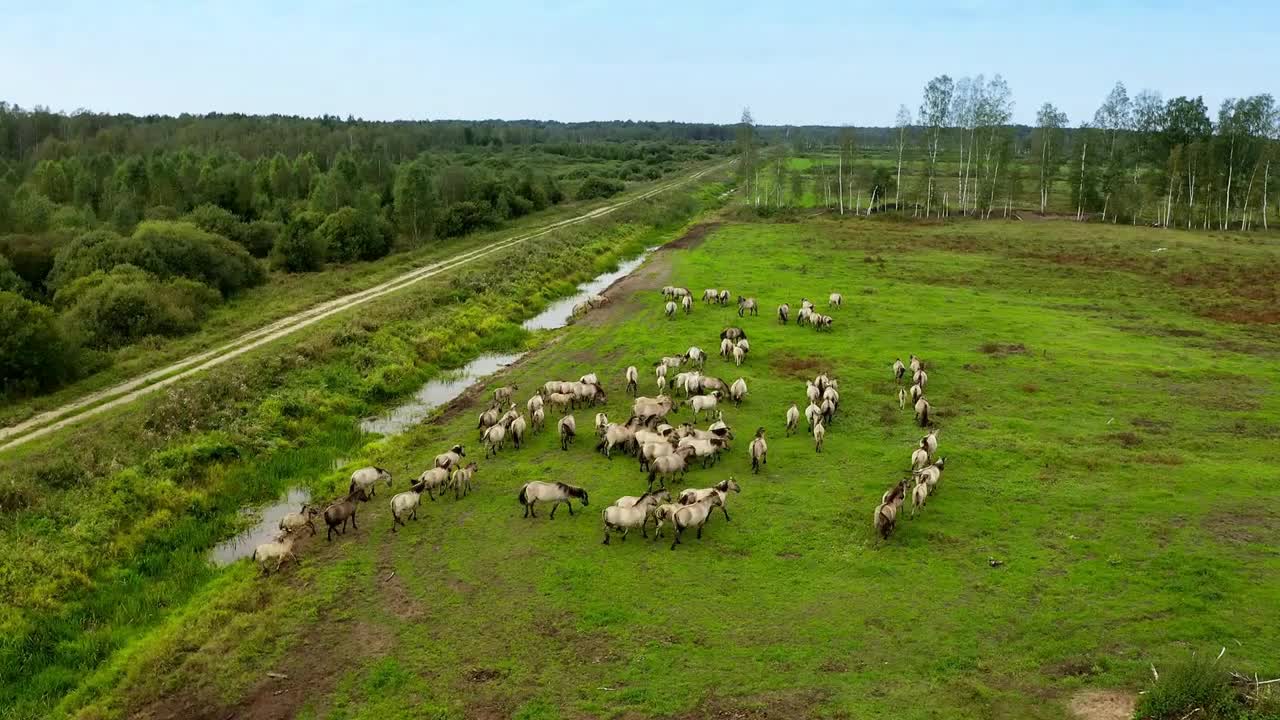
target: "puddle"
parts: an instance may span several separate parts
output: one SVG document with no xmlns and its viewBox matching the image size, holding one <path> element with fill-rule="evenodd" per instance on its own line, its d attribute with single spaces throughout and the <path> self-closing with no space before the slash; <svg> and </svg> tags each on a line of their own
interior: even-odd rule
<svg viewBox="0 0 1280 720">
<path fill-rule="evenodd" d="M 378 416 L 364 419 L 360 424 L 362 431 L 388 436 L 399 434 L 418 423 L 434 409 L 451 401 L 479 380 L 520 359 L 524 353 L 509 354 L 486 354 L 478 357 L 460 369 L 452 371 L 426 383 L 410 400 Z"/>
<path fill-rule="evenodd" d="M 310 494 L 308 490 L 300 488 L 290 489 L 281 500 L 274 504 L 260 509 L 246 508 L 241 511 L 242 515 L 258 517 L 259 521 L 256 525 L 217 545 L 210 552 L 209 559 L 216 566 L 226 566 L 240 559 L 251 556 L 258 545 L 275 539 L 280 519 L 286 514 L 299 510 L 302 504 L 310 501 Z"/>
<path fill-rule="evenodd" d="M 578 291 L 573 296 L 556 301 L 536 316 L 525 321 L 522 326 L 528 330 L 547 330 L 565 327 L 571 318 L 574 307 L 584 302 L 588 297 L 601 293 L 616 281 L 628 275 L 641 265 L 657 247 L 652 247 L 647 249 L 638 256 L 621 264 L 615 271 L 601 275 L 578 287 Z"/>
</svg>

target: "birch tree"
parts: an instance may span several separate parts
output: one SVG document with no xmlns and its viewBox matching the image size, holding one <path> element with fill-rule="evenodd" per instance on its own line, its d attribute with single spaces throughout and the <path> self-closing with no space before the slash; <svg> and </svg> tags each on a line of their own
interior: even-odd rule
<svg viewBox="0 0 1280 720">
<path fill-rule="evenodd" d="M 1047 211 L 1050 194 L 1060 161 L 1059 156 L 1062 149 L 1060 140 L 1061 130 L 1067 123 L 1067 116 L 1050 103 L 1046 101 L 1037 113 L 1037 126 L 1033 136 L 1039 158 L 1039 208 L 1042 215 Z"/>
<path fill-rule="evenodd" d="M 937 159 L 941 145 L 941 135 L 951 115 L 951 105 L 955 87 L 952 79 L 947 75 L 939 75 L 925 85 L 923 101 L 919 112 L 920 120 L 919 124 L 926 130 L 926 178 L 925 217 L 929 216 L 935 189 L 937 172 Z"/>
<path fill-rule="evenodd" d="M 738 172 L 749 203 L 755 190 L 755 205 L 759 204 L 756 167 L 756 157 L 754 120 L 749 107 L 744 107 L 737 130 L 737 140 L 739 159 Z"/>
<path fill-rule="evenodd" d="M 897 140 L 898 157 L 897 162 L 897 172 L 895 186 L 895 209 L 901 210 L 901 190 L 903 155 L 906 143 L 907 132 L 912 123 L 912 119 L 910 111 L 906 105 L 900 105 L 896 116 L 895 127 L 898 131 Z"/>
</svg>

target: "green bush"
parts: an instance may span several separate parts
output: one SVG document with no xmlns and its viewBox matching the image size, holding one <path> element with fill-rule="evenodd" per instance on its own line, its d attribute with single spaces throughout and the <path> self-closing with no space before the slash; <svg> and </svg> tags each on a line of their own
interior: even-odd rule
<svg viewBox="0 0 1280 720">
<path fill-rule="evenodd" d="M 184 219 L 188 222 L 207 232 L 219 235 L 247 247 L 244 238 L 246 227 L 236 215 L 220 206 L 209 203 L 205 203 L 194 208 Z"/>
<path fill-rule="evenodd" d="M 385 256 L 390 250 L 392 239 L 390 229 L 378 216 L 349 207 L 343 207 L 327 216 L 316 232 L 324 245 L 329 259 L 339 261 L 372 260 Z"/>
<path fill-rule="evenodd" d="M 124 237 L 108 230 L 91 231 L 77 238 L 57 253 L 48 284 L 55 289 L 99 270 L 108 271 L 120 264 L 130 264 L 163 279 L 175 276 L 189 278 L 216 288 L 225 296 L 241 289 L 261 283 L 265 277 L 262 269 L 242 246 L 185 222 L 147 221 L 139 225 L 131 236 Z"/>
<path fill-rule="evenodd" d="M 26 294 L 30 289 L 27 283 L 13 268 L 12 264 L 6 256 L 0 254 L 0 291 L 5 291 L 20 294 Z"/>
<path fill-rule="evenodd" d="M 620 181 L 608 179 L 593 175 L 586 178 L 579 187 L 576 196 L 577 200 L 586 200 L 612 197 L 625 189 L 625 185 Z"/>
<path fill-rule="evenodd" d="M 443 214 L 437 226 L 437 232 L 444 237 L 457 237 L 477 230 L 497 227 L 498 219 L 491 208 L 487 203 L 472 201 L 464 201 L 451 204 Z"/>
<path fill-rule="evenodd" d="M 55 305 L 64 311 L 64 322 L 86 345 L 97 348 L 117 347 L 150 335 L 176 335 L 194 330 L 209 308 L 221 302 L 221 294 L 205 285 L 182 277 L 163 280 L 131 265 L 120 265 L 108 273 L 100 270 L 88 276 L 79 278 L 62 288 L 55 297 Z"/>
<path fill-rule="evenodd" d="M 0 292 L 0 395 L 14 395 L 49 389 L 59 384 L 69 377 L 74 366 L 74 347 L 66 338 L 50 309 L 11 292 Z"/>
<path fill-rule="evenodd" d="M 326 250 L 324 242 L 316 231 L 321 223 L 317 221 L 319 214 L 311 211 L 306 211 L 295 216 L 276 239 L 271 252 L 271 262 L 274 268 L 293 273 L 319 271 L 324 265 Z"/>
<path fill-rule="evenodd" d="M 55 255 L 58 247 L 66 241 L 60 234 L 45 234 L 43 235 L 10 235 L 0 238 L 0 254 L 9 260 L 13 269 L 33 290 L 42 291 L 47 277 L 53 268 Z"/>
<path fill-rule="evenodd" d="M 280 223 L 268 221 L 258 220 L 247 225 L 244 235 L 243 243 L 247 250 L 255 257 L 267 257 L 271 251 L 284 226 Z"/>
<path fill-rule="evenodd" d="M 1280 717 L 1280 701 L 1265 693 L 1255 697 L 1248 696 L 1233 685 L 1229 673 L 1215 661 L 1205 656 L 1193 655 L 1188 659 L 1170 666 L 1160 673 L 1159 679 L 1139 698 L 1134 716 L 1141 720 L 1181 720 L 1191 715 L 1206 720 L 1275 720 Z"/>
</svg>

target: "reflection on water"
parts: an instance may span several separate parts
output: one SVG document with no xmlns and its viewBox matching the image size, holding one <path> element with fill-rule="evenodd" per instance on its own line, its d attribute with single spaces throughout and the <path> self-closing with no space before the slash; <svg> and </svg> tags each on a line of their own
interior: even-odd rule
<svg viewBox="0 0 1280 720">
<path fill-rule="evenodd" d="M 303 504 L 310 501 L 310 492 L 302 488 L 291 489 L 279 502 L 261 509 L 247 508 L 241 510 L 241 514 L 257 516 L 261 519 L 256 525 L 217 545 L 210 552 L 210 561 L 218 566 L 228 565 L 242 558 L 249 557 L 258 545 L 275 539 L 280 521 L 286 514 L 300 510 Z"/>
<path fill-rule="evenodd" d="M 477 381 L 518 360 L 524 353 L 509 354 L 491 354 L 481 355 L 459 370 L 451 371 L 426 383 L 409 401 L 378 416 L 364 419 L 359 426 L 363 431 L 387 436 L 399 434 L 422 420 L 434 409 L 451 401 Z"/>
<path fill-rule="evenodd" d="M 556 301 L 536 316 L 525 321 L 522 326 L 528 330 L 545 330 L 565 327 L 572 316 L 573 309 L 591 296 L 599 294 L 615 282 L 628 275 L 641 265 L 655 248 L 648 248 L 639 256 L 623 263 L 615 271 L 601 275 L 579 287 L 577 293 L 570 297 Z"/>
</svg>

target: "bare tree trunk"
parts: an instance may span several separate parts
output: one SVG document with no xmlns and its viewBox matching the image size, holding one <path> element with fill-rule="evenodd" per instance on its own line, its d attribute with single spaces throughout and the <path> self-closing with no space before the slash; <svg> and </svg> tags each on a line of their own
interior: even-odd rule
<svg viewBox="0 0 1280 720">
<path fill-rule="evenodd" d="M 839 180 L 839 186 L 841 189 L 839 201 L 839 211 L 842 216 L 844 213 L 844 197 L 843 190 L 844 186 L 843 175 L 843 162 L 844 148 L 842 143 L 839 152 L 838 168 Z"/>
<path fill-rule="evenodd" d="M 1269 168 L 1272 160 L 1269 157 L 1265 165 L 1264 174 L 1263 192 L 1262 203 L 1262 220 L 1264 231 L 1268 230 L 1268 221 L 1267 217 L 1268 203 L 1268 194 Z"/>
<path fill-rule="evenodd" d="M 989 219 L 994 202 L 994 196 L 998 179 L 999 160 L 997 160 L 991 180 L 991 189 L 990 198 L 986 210 L 985 217 Z"/>
<path fill-rule="evenodd" d="M 902 170 L 902 161 L 904 146 L 904 139 L 905 127 L 900 129 L 899 143 L 898 147 L 899 153 L 898 153 L 897 176 L 895 190 L 895 210 L 900 212 L 900 194 Z"/>
<path fill-rule="evenodd" d="M 1085 179 L 1085 168 L 1087 149 L 1087 138 L 1083 144 L 1080 169 L 1080 179 L 1078 193 L 1078 204 L 1077 221 L 1083 220 L 1084 183 Z"/>
<path fill-rule="evenodd" d="M 1247 224 L 1250 198 L 1256 177 L 1256 173 L 1260 162 L 1255 164 L 1253 171 L 1250 176 L 1249 182 L 1247 186 L 1245 199 L 1242 210 L 1242 230 L 1248 230 Z"/>
<path fill-rule="evenodd" d="M 1229 158 L 1229 171 L 1225 199 L 1225 206 L 1223 214 L 1222 229 L 1227 230 L 1229 221 L 1231 194 L 1231 187 L 1233 178 L 1234 160 L 1234 135 L 1233 133 Z"/>
</svg>

